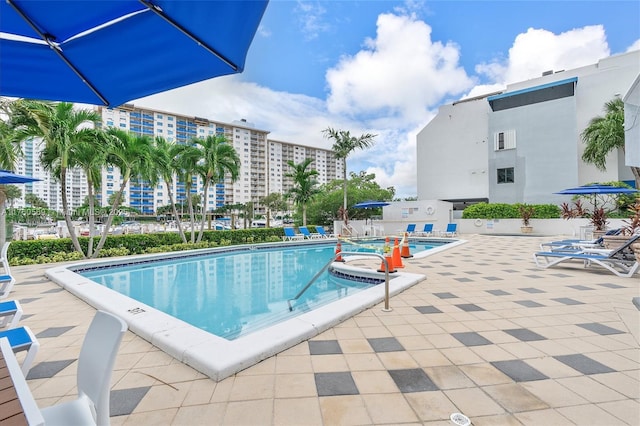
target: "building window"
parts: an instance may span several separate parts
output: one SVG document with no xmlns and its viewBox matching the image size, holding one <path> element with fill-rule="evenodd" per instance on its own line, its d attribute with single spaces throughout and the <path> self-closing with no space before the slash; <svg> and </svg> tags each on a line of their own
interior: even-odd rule
<svg viewBox="0 0 640 426">
<path fill-rule="evenodd" d="M 512 167 L 508 168 L 503 168 L 497 169 L 497 182 L 498 184 L 509 183 L 514 183 L 514 169 L 515 168 Z"/>
<path fill-rule="evenodd" d="M 516 135 L 515 130 L 506 130 L 508 131 L 498 132 L 494 133 L 494 150 L 496 151 L 512 149 L 516 149 Z"/>
</svg>

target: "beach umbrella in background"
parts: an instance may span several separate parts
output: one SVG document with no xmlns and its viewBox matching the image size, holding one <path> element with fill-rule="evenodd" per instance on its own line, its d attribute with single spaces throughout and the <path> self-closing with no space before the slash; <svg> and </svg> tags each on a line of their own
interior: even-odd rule
<svg viewBox="0 0 640 426">
<path fill-rule="evenodd" d="M 585 196 L 589 198 L 593 197 L 592 202 L 595 211 L 597 207 L 597 202 L 598 196 L 605 196 L 603 197 L 625 194 L 630 194 L 639 193 L 640 191 L 627 187 L 618 187 L 610 185 L 605 185 L 593 184 L 591 185 L 586 185 L 572 188 L 568 188 L 555 193 L 559 195 L 574 195 Z M 607 199 L 603 199 L 603 205 Z"/>
<path fill-rule="evenodd" d="M 29 176 L 20 175 L 6 170 L 0 170 L 0 185 L 13 184 L 22 184 L 41 180 L 40 179 Z M 4 191 L 0 186 L 0 243 L 3 244 L 6 240 L 6 208 L 5 204 L 6 198 Z"/>
<path fill-rule="evenodd" d="M 390 203 L 382 201 L 373 201 L 369 200 L 371 201 L 366 201 L 358 203 L 352 206 L 355 208 L 362 208 L 366 209 L 373 208 L 377 208 L 389 205 Z"/>
<path fill-rule="evenodd" d="M 242 72 L 248 51 L 269 0 L 234 1 L 162 0 L 102 0 L 82 1 L 60 0 L 1 0 L 0 5 L 0 95 L 45 100 L 75 102 L 114 107 L 131 100 L 219 76 Z"/>
</svg>

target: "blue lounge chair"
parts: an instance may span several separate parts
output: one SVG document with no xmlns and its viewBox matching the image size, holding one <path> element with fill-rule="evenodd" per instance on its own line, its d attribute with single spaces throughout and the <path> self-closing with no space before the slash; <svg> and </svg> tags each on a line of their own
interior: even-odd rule
<svg viewBox="0 0 640 426">
<path fill-rule="evenodd" d="M 605 238 L 599 237 L 601 238 L 590 240 L 567 239 L 542 243 L 540 245 L 541 250 L 549 250 L 553 251 L 557 250 L 578 249 L 589 246 L 593 248 L 597 248 L 603 244 Z M 607 231 L 604 235 L 608 236 L 615 235 L 619 235 L 623 229 L 619 228 Z"/>
<path fill-rule="evenodd" d="M 306 226 L 299 226 L 299 230 L 302 235 L 307 239 L 315 239 L 322 238 L 322 236 L 318 233 L 311 233 Z"/>
<path fill-rule="evenodd" d="M 26 350 L 27 354 L 22 364 L 21 368 L 24 375 L 26 377 L 28 373 L 39 348 L 39 344 L 36 338 L 27 326 L 13 328 L 8 330 L 0 331 L 0 338 L 6 337 L 8 339 L 14 353 L 17 352 Z"/>
<path fill-rule="evenodd" d="M 432 223 L 426 223 L 428 224 L 424 224 L 423 230 L 419 232 L 415 233 L 421 236 L 429 236 L 433 235 L 433 230 L 434 224 Z"/>
<path fill-rule="evenodd" d="M 19 302 L 15 300 L 9 300 L 11 301 L 0 302 L 0 328 L 8 327 L 9 328 L 14 328 L 17 324 L 21 317 L 23 313 L 23 311 Z"/>
<path fill-rule="evenodd" d="M 304 235 L 296 233 L 294 229 L 290 227 L 285 227 L 284 230 L 285 236 L 284 234 L 283 241 L 289 241 L 302 240 L 304 239 Z"/>
<path fill-rule="evenodd" d="M 442 236 L 448 237 L 452 237 L 457 235 L 457 224 L 455 223 L 449 223 L 447 226 L 446 230 L 441 233 Z"/>
<path fill-rule="evenodd" d="M 316 230 L 321 237 L 324 238 L 332 238 L 336 237 L 332 234 L 328 233 L 326 233 L 325 229 L 321 226 L 317 225 L 316 228 Z"/>
<path fill-rule="evenodd" d="M 415 233 L 416 225 L 417 224 L 408 224 L 406 230 L 403 232 L 405 232 L 409 235 L 413 235 Z"/>
<path fill-rule="evenodd" d="M 581 260 L 584 264 L 585 268 L 595 264 L 599 265 L 620 277 L 631 277 L 640 268 L 640 263 L 631 256 L 626 254 L 626 252 L 630 245 L 640 239 L 640 234 L 630 238 L 627 242 L 616 249 L 610 251 L 609 254 L 589 252 L 589 249 L 581 251 L 548 251 L 537 252 L 532 255 L 537 266 L 545 269 L 559 264 L 563 262 L 574 260 Z"/>
<path fill-rule="evenodd" d="M 10 271 L 7 254 L 10 242 L 5 242 L 3 246 L 0 254 L 2 263 L 4 270 L 4 274 L 0 274 L 0 299 L 7 298 L 15 283 L 15 280 Z"/>
</svg>

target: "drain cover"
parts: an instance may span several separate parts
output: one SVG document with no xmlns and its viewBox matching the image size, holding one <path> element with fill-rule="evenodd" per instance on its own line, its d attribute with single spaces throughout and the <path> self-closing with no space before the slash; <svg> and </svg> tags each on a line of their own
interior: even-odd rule
<svg viewBox="0 0 640 426">
<path fill-rule="evenodd" d="M 451 421 L 455 424 L 459 426 L 469 426 L 471 423 L 468 417 L 460 413 L 452 413 L 450 417 Z"/>
</svg>

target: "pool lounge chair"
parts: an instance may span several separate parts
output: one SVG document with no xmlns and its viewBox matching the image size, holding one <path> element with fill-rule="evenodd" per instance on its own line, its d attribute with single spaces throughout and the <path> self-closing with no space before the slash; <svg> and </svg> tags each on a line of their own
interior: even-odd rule
<svg viewBox="0 0 640 426">
<path fill-rule="evenodd" d="M 15 283 L 15 278 L 11 274 L 7 254 L 10 242 L 5 242 L 0 253 L 1 259 L 2 264 L 4 269 L 4 274 L 0 274 L 0 299 L 6 298 L 9 294 L 13 287 Z"/>
<path fill-rule="evenodd" d="M 554 241 L 542 243 L 540 245 L 540 250 L 549 250 L 554 251 L 559 249 L 562 250 L 566 249 L 586 247 L 597 248 L 603 244 L 604 239 L 605 238 L 601 237 L 596 239 L 590 240 L 568 239 Z M 607 231 L 604 235 L 608 236 L 615 235 L 619 235 L 623 229 L 618 228 Z"/>
<path fill-rule="evenodd" d="M 335 236 L 334 234 L 326 233 L 325 228 L 324 230 L 323 226 L 316 226 L 316 230 L 321 237 L 324 238 L 335 238 Z"/>
<path fill-rule="evenodd" d="M 446 230 L 441 233 L 441 236 L 450 237 L 457 236 L 457 224 L 455 223 L 449 223 L 447 226 Z"/>
<path fill-rule="evenodd" d="M 432 236 L 434 231 L 433 230 L 434 224 L 432 223 L 426 223 L 428 224 L 424 224 L 423 230 L 415 233 L 416 235 L 421 236 Z"/>
<path fill-rule="evenodd" d="M 0 338 L 5 337 L 7 338 L 14 353 L 26 350 L 27 354 L 23 361 L 21 368 L 24 375 L 26 377 L 28 373 L 39 348 L 39 344 L 36 338 L 28 327 L 23 326 L 1 331 L 0 332 Z"/>
<path fill-rule="evenodd" d="M 296 233 L 294 229 L 290 227 L 285 227 L 284 230 L 285 235 L 283 237 L 283 241 L 291 241 L 302 240 L 305 238 L 304 235 Z"/>
<path fill-rule="evenodd" d="M 594 264 L 601 266 L 618 276 L 627 278 L 632 276 L 640 268 L 640 263 L 625 253 L 633 243 L 640 239 L 640 234 L 632 237 L 624 244 L 616 249 L 612 250 L 608 254 L 590 252 L 589 249 L 575 252 L 571 251 L 555 251 L 537 252 L 532 255 L 537 266 L 545 269 L 559 264 L 563 262 L 574 260 L 579 260 L 583 262 L 585 268 L 589 267 Z"/>
<path fill-rule="evenodd" d="M 306 226 L 299 226 L 299 230 L 302 235 L 307 239 L 318 239 L 323 237 L 318 233 L 311 233 Z"/>
<path fill-rule="evenodd" d="M 0 302 L 0 328 L 14 328 L 17 324 L 21 317 L 23 313 L 23 311 L 19 302 L 15 300 Z"/>
<path fill-rule="evenodd" d="M 406 232 L 410 236 L 414 234 L 416 229 L 416 224 L 408 224 L 406 230 L 403 232 Z"/>
</svg>

